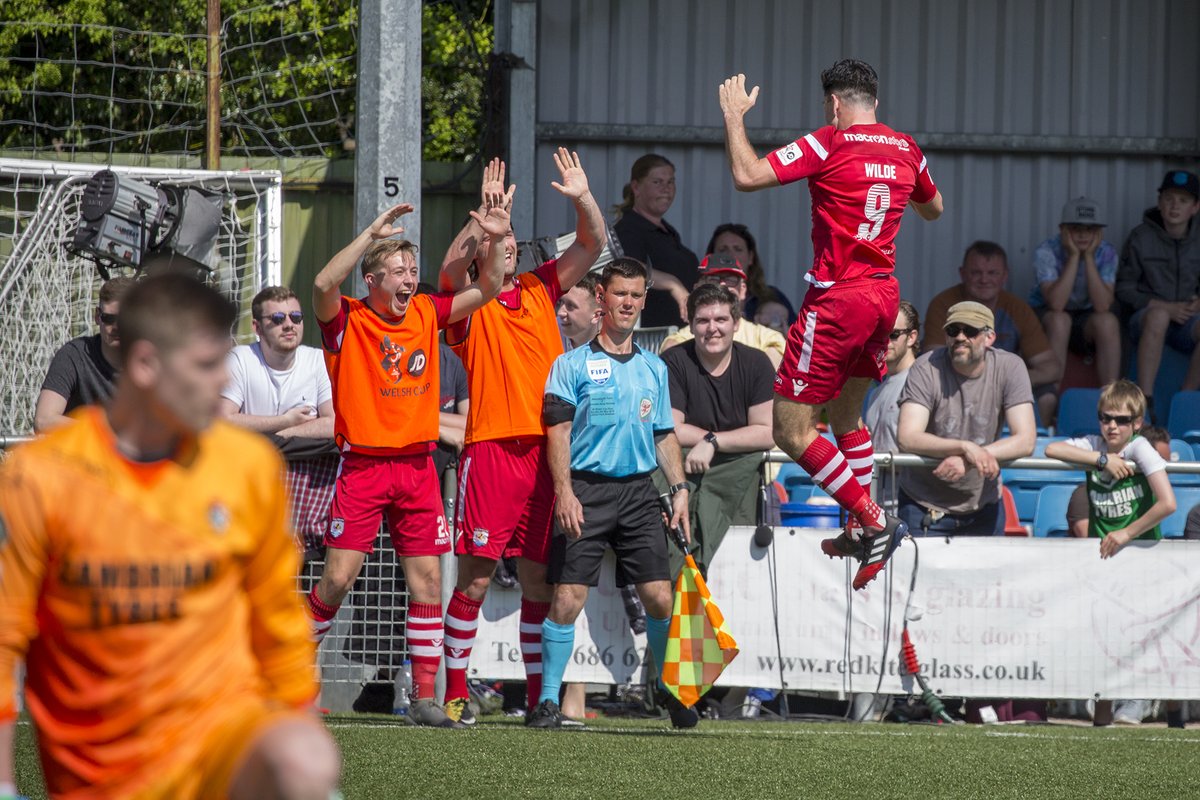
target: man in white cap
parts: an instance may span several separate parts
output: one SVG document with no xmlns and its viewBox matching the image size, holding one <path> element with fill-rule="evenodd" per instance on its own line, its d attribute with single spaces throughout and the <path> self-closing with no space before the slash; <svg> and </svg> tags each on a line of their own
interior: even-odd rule
<svg viewBox="0 0 1200 800">
<path fill-rule="evenodd" d="M 1069 347 L 1073 352 L 1094 354 L 1099 383 L 1105 386 L 1121 376 L 1121 340 L 1114 296 L 1118 257 L 1115 247 L 1103 238 L 1105 222 L 1098 202 L 1083 196 L 1068 201 L 1063 209 L 1058 234 L 1043 241 L 1034 252 L 1033 264 L 1038 285 L 1030 292 L 1029 303 L 1039 315 L 1053 351 L 1060 364 L 1065 364 Z"/>
<path fill-rule="evenodd" d="M 913 535 L 1002 535 L 1004 526 L 998 463 L 1031 455 L 1036 441 L 1033 392 L 1025 362 L 1018 356 L 995 347 L 994 314 L 985 304 L 965 300 L 950 307 L 944 328 L 947 344 L 921 356 L 911 368 L 901 396 L 898 435 L 900 450 L 942 460 L 934 469 L 911 469 L 900 472 L 898 514 Z M 1003 425 L 1008 424 L 1010 435 L 999 438 Z"/>
</svg>

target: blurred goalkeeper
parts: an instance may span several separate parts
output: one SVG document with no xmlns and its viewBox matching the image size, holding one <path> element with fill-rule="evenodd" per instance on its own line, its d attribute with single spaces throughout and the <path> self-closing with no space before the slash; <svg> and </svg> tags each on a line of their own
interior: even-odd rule
<svg viewBox="0 0 1200 800">
<path fill-rule="evenodd" d="M 0 720 L 0 796 L 14 795 L 15 664 L 26 662 L 25 698 L 37 732 L 45 785 L 53 798 L 331 798 L 341 769 L 336 746 L 311 711 L 316 692 L 314 650 L 295 580 L 299 558 L 288 529 L 281 461 L 267 439 L 214 419 L 223 385 L 235 308 L 218 293 L 185 276 L 166 275 L 141 281 L 124 297 L 119 314 L 121 373 L 110 407 L 81 409 L 72 415 L 76 421 L 18 449 L 0 469 Z"/>
</svg>

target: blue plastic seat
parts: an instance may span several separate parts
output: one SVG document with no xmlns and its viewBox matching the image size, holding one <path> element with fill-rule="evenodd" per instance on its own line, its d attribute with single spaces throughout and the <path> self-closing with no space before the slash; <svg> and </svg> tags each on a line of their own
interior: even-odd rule
<svg viewBox="0 0 1200 800">
<path fill-rule="evenodd" d="M 1174 395 L 1171 402 L 1167 426 L 1169 432 L 1174 439 L 1181 439 L 1193 445 L 1200 444 L 1200 391 L 1181 391 Z"/>
<path fill-rule="evenodd" d="M 1061 436 L 1073 437 L 1100 433 L 1097 409 L 1101 389 L 1091 388 L 1072 388 L 1063 392 L 1060 398 L 1056 429 L 1056 433 Z"/>
<path fill-rule="evenodd" d="M 1161 530 L 1164 538 L 1182 538 L 1188 514 L 1195 506 L 1200 505 L 1200 487 L 1173 487 L 1176 499 L 1176 511 L 1160 523 Z"/>
<path fill-rule="evenodd" d="M 1076 487 L 1072 485 L 1062 484 L 1054 484 L 1043 487 L 1038 496 L 1037 507 L 1033 523 L 1033 537 L 1064 536 L 1070 535 L 1067 519 L 1067 511 L 1070 499 Z"/>
</svg>

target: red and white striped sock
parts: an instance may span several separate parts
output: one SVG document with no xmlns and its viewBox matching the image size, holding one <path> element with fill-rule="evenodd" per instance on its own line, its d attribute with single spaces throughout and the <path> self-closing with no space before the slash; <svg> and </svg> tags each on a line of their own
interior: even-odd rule
<svg viewBox="0 0 1200 800">
<path fill-rule="evenodd" d="M 809 474 L 817 484 L 845 509 L 857 518 L 864 527 L 880 529 L 885 525 L 882 511 L 863 489 L 842 452 L 823 437 L 817 436 L 797 461 Z"/>
<path fill-rule="evenodd" d="M 531 710 L 537 705 L 542 685 L 542 625 L 550 609 L 550 603 L 536 602 L 523 598 L 521 604 L 519 635 L 520 646 L 527 677 L 527 707 Z"/>
<path fill-rule="evenodd" d="M 459 590 L 454 590 L 446 612 L 445 623 L 444 655 L 446 666 L 446 700 L 468 697 L 467 672 L 478 624 L 481 602 L 472 600 Z"/>
<path fill-rule="evenodd" d="M 441 605 L 437 604 L 413 602 L 409 604 L 405 632 L 409 655 L 412 663 L 413 699 L 435 698 L 436 694 L 435 685 L 436 676 L 442 655 L 444 634 Z"/>
<path fill-rule="evenodd" d="M 837 437 L 837 447 L 842 452 L 848 463 L 853 474 L 862 488 L 869 496 L 873 479 L 874 453 L 870 433 L 867 428 L 862 427 Z"/>
<path fill-rule="evenodd" d="M 320 644 L 332 626 L 332 621 L 338 611 L 339 605 L 329 605 L 320 600 L 314 585 L 306 597 L 306 606 L 310 616 L 311 635 L 314 641 Z"/>
</svg>

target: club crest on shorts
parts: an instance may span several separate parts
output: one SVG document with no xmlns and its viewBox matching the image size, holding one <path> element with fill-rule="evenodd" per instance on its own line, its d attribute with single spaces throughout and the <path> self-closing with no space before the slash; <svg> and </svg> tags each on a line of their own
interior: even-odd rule
<svg viewBox="0 0 1200 800">
<path fill-rule="evenodd" d="M 220 501 L 215 501 L 210 504 L 208 511 L 208 520 L 215 533 L 222 536 L 228 528 L 230 520 L 230 515 L 228 510 Z"/>
<path fill-rule="evenodd" d="M 329 533 L 332 538 L 336 538 L 343 534 L 344 530 L 344 518 L 334 518 L 330 520 L 329 529 Z"/>
<path fill-rule="evenodd" d="M 653 404 L 651 398 L 642 398 L 639 404 L 639 418 L 644 421 L 650 418 L 650 416 L 653 410 Z"/>
<path fill-rule="evenodd" d="M 475 528 L 472 533 L 472 541 L 475 547 L 483 547 L 487 545 L 489 538 L 489 530 L 480 528 Z"/>
<path fill-rule="evenodd" d="M 586 360 L 586 365 L 588 377 L 592 382 L 598 385 L 604 385 L 611 378 L 611 362 L 607 357 L 595 360 Z"/>
</svg>

